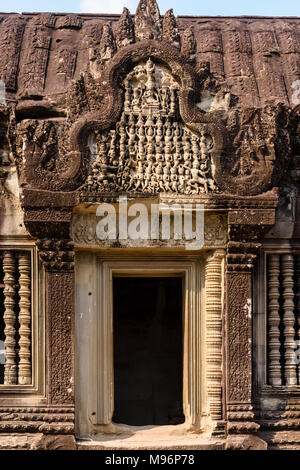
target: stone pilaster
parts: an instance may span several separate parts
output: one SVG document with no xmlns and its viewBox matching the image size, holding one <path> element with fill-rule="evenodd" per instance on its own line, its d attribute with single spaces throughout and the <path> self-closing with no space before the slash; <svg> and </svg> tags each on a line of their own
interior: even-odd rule
<svg viewBox="0 0 300 470">
<path fill-rule="evenodd" d="M 74 403 L 74 372 L 73 368 L 74 352 L 73 340 L 74 318 L 74 258 L 73 243 L 69 240 L 46 239 L 37 241 L 40 258 L 45 268 L 46 275 L 45 279 L 46 289 L 46 328 L 47 350 L 47 367 L 48 389 L 47 394 L 50 405 L 65 405 Z"/>
<path fill-rule="evenodd" d="M 267 444 L 256 436 L 259 426 L 255 421 L 253 402 L 252 375 L 252 270 L 260 245 L 259 241 L 263 234 L 274 222 L 274 210 L 244 210 L 242 211 L 230 211 L 229 216 L 229 237 L 225 286 L 226 290 L 226 347 L 227 369 L 227 394 L 226 398 L 227 410 L 227 448 L 266 449 Z"/>
<path fill-rule="evenodd" d="M 51 447 L 54 441 L 57 448 L 65 449 L 70 445 L 74 447 L 74 329 L 74 253 L 73 244 L 69 236 L 69 229 L 72 212 L 70 208 L 72 202 L 60 201 L 59 196 L 45 192 L 43 198 L 36 198 L 37 194 L 34 192 L 24 193 L 25 212 L 24 221 L 29 232 L 37 239 L 36 244 L 41 265 L 44 270 L 45 322 L 46 348 L 45 354 L 46 360 L 46 392 L 47 404 L 42 407 L 35 407 L 31 413 L 24 414 L 22 426 L 32 432 L 44 433 L 42 439 L 37 444 L 37 448 Z M 51 209 L 43 207 L 43 203 L 49 205 Z M 61 206 L 59 202 L 65 202 Z"/>
</svg>

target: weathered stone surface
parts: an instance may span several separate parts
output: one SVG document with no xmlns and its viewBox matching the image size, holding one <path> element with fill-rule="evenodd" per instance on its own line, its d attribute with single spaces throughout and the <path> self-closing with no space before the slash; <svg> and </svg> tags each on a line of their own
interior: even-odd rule
<svg viewBox="0 0 300 470">
<path fill-rule="evenodd" d="M 282 431 L 264 432 L 260 432 L 259 437 L 268 443 L 268 450 L 300 450 L 300 432 L 296 430 L 291 430 L 289 431 Z"/>
<path fill-rule="evenodd" d="M 31 434 L 33 435 L 28 434 L 26 435 L 9 433 L 11 434 L 2 434 L 0 437 L 0 450 L 31 450 L 35 445 L 41 438 L 43 434 Z"/>
<path fill-rule="evenodd" d="M 7 17 L 0 27 L 0 78 L 4 81 L 7 91 L 15 92 L 17 87 L 18 72 L 19 64 L 19 59 L 25 23 L 23 19 L 16 17 Z"/>
<path fill-rule="evenodd" d="M 107 61 L 112 58 L 114 54 L 116 51 L 116 47 L 115 40 L 111 27 L 109 23 L 103 25 L 103 31 L 99 47 L 100 56 L 102 61 L 103 62 Z"/>
<path fill-rule="evenodd" d="M 226 441 L 225 449 L 228 450 L 267 450 L 267 443 L 263 440 L 256 436 L 242 435 L 238 435 L 240 436 L 230 436 Z"/>
<path fill-rule="evenodd" d="M 225 444 L 223 440 L 193 439 L 183 440 L 177 439 L 164 441 L 146 442 L 141 441 L 137 442 L 125 440 L 119 440 L 104 442 L 90 441 L 77 443 L 77 449 L 86 451 L 89 450 L 98 450 L 121 451 L 148 450 L 160 450 L 185 451 L 183 450 L 195 451 L 199 450 L 206 451 L 212 450 L 213 451 L 219 451 L 224 450 Z"/>
<path fill-rule="evenodd" d="M 169 42 L 174 46 L 178 48 L 180 48 L 180 36 L 175 16 L 172 9 L 169 9 L 165 14 L 163 19 L 162 28 L 162 39 Z"/>
<path fill-rule="evenodd" d="M 45 435 L 37 433 L 31 434 L 17 434 L 12 433 L 8 434 L 0 434 L 0 450 L 76 450 L 76 444 L 74 436 L 68 435 Z"/>
<path fill-rule="evenodd" d="M 194 32 L 194 28 L 195 27 L 191 26 L 185 30 L 182 36 L 182 40 L 181 51 L 188 63 L 192 64 L 190 65 L 195 65 L 197 54 L 197 44 L 195 38 Z"/>
<path fill-rule="evenodd" d="M 231 87 L 233 94 L 239 97 L 239 107 L 260 107 L 269 102 L 289 104 L 294 107 L 295 83 L 300 77 L 299 58 L 298 21 L 295 17 L 283 20 L 278 19 L 240 18 L 236 20 L 221 18 L 202 18 L 197 24 L 190 19 L 179 17 L 175 19 L 169 10 L 162 19 L 155 1 L 142 1 L 139 8 L 135 22 L 139 23 L 134 34 L 133 21 L 128 11 L 124 10 L 122 16 L 112 19 L 118 47 L 144 39 L 162 39 L 171 43 L 177 47 L 181 41 L 183 49 L 194 60 L 195 50 L 198 50 L 196 60 L 207 60 L 210 64 L 210 70 L 217 75 L 223 77 Z M 58 68 L 60 58 L 55 56 L 55 48 L 53 44 L 58 40 L 62 50 L 70 46 L 69 40 L 71 36 L 75 54 L 80 55 L 85 45 L 81 40 L 87 31 L 93 32 L 96 44 L 101 38 L 101 30 L 108 19 L 100 15 L 92 17 L 67 14 L 5 15 L 0 28 L 0 50 L 1 62 L 0 77 L 4 79 L 10 92 L 17 92 L 17 84 L 21 93 L 41 93 L 46 96 L 53 94 L 53 84 L 46 78 L 51 75 L 51 67 Z M 79 73 L 89 71 L 89 61 L 82 55 L 79 61 Z M 56 82 L 56 92 L 65 93 L 65 83 Z M 20 53 L 22 46 L 25 51 L 30 50 L 28 58 L 22 56 L 19 64 Z M 38 81 L 30 85 L 28 81 L 36 72 Z M 32 29 L 34 25 L 40 27 L 38 39 Z M 91 59 L 97 52 L 91 45 L 90 52 Z M 193 22 L 195 42 L 192 38 L 190 28 Z M 53 42 L 49 50 L 47 43 L 47 35 Z M 36 38 L 32 44 L 29 38 L 33 33 Z M 47 59 L 50 67 L 43 71 Z M 45 32 L 43 42 L 41 36 L 43 28 Z M 177 25 L 181 37 L 178 36 Z M 120 20 L 119 26 L 115 23 Z"/>
<path fill-rule="evenodd" d="M 132 43 L 135 41 L 134 26 L 134 25 L 131 14 L 127 8 L 124 8 L 121 16 L 119 20 L 115 34 L 116 38 L 117 47 L 120 48 L 127 45 Z"/>
<path fill-rule="evenodd" d="M 31 446 L 30 450 L 68 450 L 68 451 L 72 450 L 76 450 L 76 442 L 74 436 L 60 435 L 46 435 L 48 436 L 43 436 L 39 439 L 34 441 L 34 442 Z"/>
</svg>

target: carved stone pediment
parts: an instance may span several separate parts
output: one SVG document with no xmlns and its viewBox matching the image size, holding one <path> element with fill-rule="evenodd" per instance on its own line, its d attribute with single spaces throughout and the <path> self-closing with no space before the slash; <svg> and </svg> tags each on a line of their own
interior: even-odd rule
<svg viewBox="0 0 300 470">
<path fill-rule="evenodd" d="M 115 191 L 113 192 L 128 191 L 149 193 L 166 192 L 173 192 L 187 194 L 208 193 L 216 188 L 212 175 L 210 153 L 213 149 L 214 143 L 212 135 L 204 130 L 200 133 L 194 132 L 184 125 L 180 117 L 178 93 L 179 85 L 167 68 L 149 58 L 135 66 L 131 72 L 123 79 L 124 101 L 121 117 L 113 129 L 100 132 L 96 130 L 90 139 L 90 149 L 92 162 L 87 182 L 81 189 L 99 192 Z"/>
<path fill-rule="evenodd" d="M 226 130 L 220 122 L 198 109 L 196 105 L 201 86 L 199 78 L 181 55 L 178 50 L 168 43 L 147 40 L 123 47 L 104 67 L 101 81 L 86 76 L 69 94 L 71 128 L 70 135 L 71 154 L 81 156 L 81 168 L 85 174 L 85 181 L 78 188 L 81 194 L 115 193 L 126 192 L 153 194 L 161 193 L 194 194 L 206 194 L 219 190 L 218 181 L 222 172 L 220 158 L 227 144 Z M 83 112 L 79 112 L 74 105 L 75 100 L 81 104 Z"/>
<path fill-rule="evenodd" d="M 216 193 L 254 196 L 263 193 L 276 186 L 287 166 L 290 155 L 289 135 L 286 131 L 288 125 L 288 114 L 283 105 L 269 105 L 264 108 L 240 108 L 237 98 L 215 72 L 211 73 L 206 54 L 199 62 L 195 32 L 191 25 L 185 31 L 179 30 L 172 11 L 167 12 L 162 20 L 154 0 L 141 0 L 137 13 L 134 18 L 125 10 L 115 28 L 108 23 L 101 27 L 102 35 L 98 46 L 91 51 L 89 72 L 83 74 L 69 86 L 66 101 L 66 110 L 54 113 L 56 118 L 43 120 L 23 119 L 17 126 L 19 136 L 16 147 L 19 159 L 26 163 L 21 165 L 22 179 L 28 188 L 59 192 L 74 191 L 91 195 L 115 192 L 162 193 L 183 195 Z M 52 106 L 47 104 L 47 115 L 53 115 Z"/>
</svg>

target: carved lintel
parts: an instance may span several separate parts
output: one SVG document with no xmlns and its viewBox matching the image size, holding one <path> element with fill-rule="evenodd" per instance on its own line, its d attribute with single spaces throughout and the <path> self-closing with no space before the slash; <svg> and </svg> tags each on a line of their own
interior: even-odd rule
<svg viewBox="0 0 300 470">
<path fill-rule="evenodd" d="M 110 245 L 115 247 L 115 240 L 102 240 L 97 236 L 96 229 L 99 220 L 94 213 L 74 213 L 73 215 L 71 229 L 71 237 L 77 247 L 78 246 L 102 247 Z M 204 246 L 211 249 L 225 246 L 227 242 L 226 217 L 222 215 L 205 215 L 204 230 Z M 170 240 L 163 240 L 148 240 L 149 246 L 167 246 L 170 244 Z M 179 240 L 177 241 L 173 240 L 175 246 L 185 246 L 185 243 Z M 143 241 L 135 240 L 135 246 L 145 246 Z M 120 240 L 120 245 L 121 247 L 123 242 L 125 247 L 128 243 L 127 239 L 124 241 Z"/>
</svg>

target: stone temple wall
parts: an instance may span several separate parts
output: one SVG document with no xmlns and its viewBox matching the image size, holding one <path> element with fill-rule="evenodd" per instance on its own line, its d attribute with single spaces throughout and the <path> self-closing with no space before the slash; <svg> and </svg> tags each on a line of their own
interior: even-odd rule
<svg viewBox="0 0 300 470">
<path fill-rule="evenodd" d="M 6 87 L 0 110 L 0 448 L 75 449 L 82 419 L 85 434 L 94 439 L 92 445 L 101 449 L 100 433 L 114 434 L 118 431 L 111 419 L 111 391 L 105 375 L 111 364 L 106 322 L 97 330 L 90 349 L 79 334 L 80 308 L 103 312 L 103 318 L 110 322 L 109 273 L 116 269 L 133 270 L 132 259 L 141 269 L 172 269 L 187 272 L 187 347 L 184 401 L 186 423 L 181 436 L 181 449 L 192 431 L 197 437 L 191 448 L 263 449 L 299 448 L 300 387 L 297 351 L 299 335 L 299 158 L 300 18 L 235 18 L 175 17 L 170 9 L 162 18 L 155 0 L 141 0 L 134 16 L 125 8 L 121 15 L 30 14 L 0 14 L 0 78 Z M 159 239 L 146 243 L 99 240 L 95 231 L 97 206 L 102 202 L 116 207 L 120 196 L 126 196 L 131 203 L 200 204 L 204 211 L 204 234 L 201 248 L 191 251 L 174 239 L 171 243 Z M 96 393 L 97 411 L 75 378 L 99 365 L 94 355 L 98 337 L 104 343 L 99 373 L 107 387 Z M 77 352 L 81 349 L 90 359 L 85 371 Z M 99 274 L 101 289 L 92 283 Z M 93 304 L 95 291 L 99 302 Z M 84 332 L 90 327 L 83 322 Z"/>
</svg>

